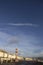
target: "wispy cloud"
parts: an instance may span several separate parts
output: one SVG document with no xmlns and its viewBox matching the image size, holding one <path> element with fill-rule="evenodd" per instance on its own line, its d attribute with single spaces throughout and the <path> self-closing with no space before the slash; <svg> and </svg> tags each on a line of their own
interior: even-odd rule
<svg viewBox="0 0 43 65">
<path fill-rule="evenodd" d="M 38 27 L 40 25 L 29 23 L 8 23 L 8 25 L 15 26 L 29 26 Z"/>
<path fill-rule="evenodd" d="M 18 39 L 17 36 L 13 36 L 3 32 L 0 32 L 0 39 L 1 43 L 3 41 L 4 44 L 5 42 L 9 45 L 13 44 L 17 44 L 18 43 Z M 1 42 L 1 40 L 2 40 L 2 41 Z M 6 44 L 5 43 L 5 45 L 6 45 Z"/>
<path fill-rule="evenodd" d="M 19 42 L 17 37 L 16 36 L 12 36 L 7 39 L 9 45 L 15 44 L 19 44 L 17 43 Z"/>
</svg>

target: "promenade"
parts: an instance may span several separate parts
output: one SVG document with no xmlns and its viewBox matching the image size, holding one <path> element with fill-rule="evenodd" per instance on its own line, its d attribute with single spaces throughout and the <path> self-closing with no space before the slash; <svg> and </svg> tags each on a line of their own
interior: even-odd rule
<svg viewBox="0 0 43 65">
<path fill-rule="evenodd" d="M 5 63 L 5 62 L 1 64 L 0 65 L 43 65 L 43 63 L 41 62 L 34 62 L 26 61 L 22 61 L 20 62 L 14 62 L 10 63 L 12 62 Z"/>
</svg>

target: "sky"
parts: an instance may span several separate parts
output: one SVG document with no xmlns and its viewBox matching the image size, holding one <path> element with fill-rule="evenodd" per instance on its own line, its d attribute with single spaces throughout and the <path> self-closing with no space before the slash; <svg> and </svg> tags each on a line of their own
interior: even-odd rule
<svg viewBox="0 0 43 65">
<path fill-rule="evenodd" d="M 43 57 L 43 0 L 0 0 L 0 49 L 2 49 L 6 50 L 11 53 L 15 53 L 15 48 L 18 48 L 18 53 L 20 56 L 29 57 L 39 57 L 37 56 L 42 57 Z"/>
</svg>

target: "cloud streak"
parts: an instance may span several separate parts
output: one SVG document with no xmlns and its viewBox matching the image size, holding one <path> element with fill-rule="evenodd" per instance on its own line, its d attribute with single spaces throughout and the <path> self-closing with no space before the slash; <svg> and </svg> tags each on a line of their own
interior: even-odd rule
<svg viewBox="0 0 43 65">
<path fill-rule="evenodd" d="M 8 23 L 8 25 L 15 26 L 29 26 L 38 27 L 40 25 L 29 23 Z"/>
<path fill-rule="evenodd" d="M 14 44 L 18 44 L 18 42 L 19 42 L 17 37 L 15 36 L 11 36 L 11 37 L 7 39 L 9 40 L 7 40 L 9 44 L 10 45 Z"/>
<path fill-rule="evenodd" d="M 1 43 L 3 41 L 4 44 L 5 42 L 9 45 L 15 44 L 19 44 L 17 43 L 19 42 L 17 36 L 13 36 L 3 32 L 0 32 L 0 39 Z M 2 40 L 2 41 L 1 42 L 1 40 Z M 6 45 L 6 44 L 5 43 L 5 45 Z"/>
</svg>

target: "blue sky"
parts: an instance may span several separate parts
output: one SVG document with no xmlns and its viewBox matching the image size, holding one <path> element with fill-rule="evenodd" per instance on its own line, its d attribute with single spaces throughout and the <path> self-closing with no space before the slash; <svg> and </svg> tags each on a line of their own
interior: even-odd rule
<svg viewBox="0 0 43 65">
<path fill-rule="evenodd" d="M 3 0 L 5 1 L 1 0 L 0 1 L 0 49 L 4 49 L 8 51 L 9 52 L 14 53 L 15 52 L 15 48 L 18 48 L 19 50 L 19 55 L 27 57 L 31 57 L 36 56 L 37 57 L 38 56 L 42 56 L 43 58 L 43 1 L 41 0 Z"/>
</svg>

